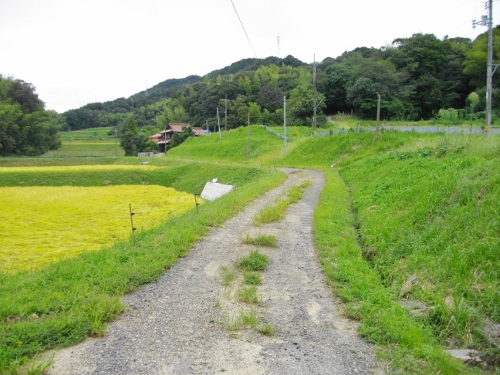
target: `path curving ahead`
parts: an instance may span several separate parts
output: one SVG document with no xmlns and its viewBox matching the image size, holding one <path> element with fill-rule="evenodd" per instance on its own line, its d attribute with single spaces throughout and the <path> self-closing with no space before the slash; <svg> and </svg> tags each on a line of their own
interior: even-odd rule
<svg viewBox="0 0 500 375">
<path fill-rule="evenodd" d="M 159 279 L 124 297 L 124 302 L 130 308 L 110 325 L 104 338 L 89 339 L 78 345 L 55 352 L 54 363 L 48 371 L 47 375 L 95 374 L 298 374 L 383 374 L 375 359 L 374 347 L 362 340 L 357 333 L 355 324 L 339 315 L 338 302 L 327 285 L 313 245 L 312 228 L 313 211 L 325 182 L 320 172 L 285 170 L 289 177 L 285 183 L 250 204 L 242 213 L 225 223 L 223 227 L 214 229 L 191 250 L 189 257 L 181 259 Z M 230 270 L 238 258 L 245 256 L 257 247 L 241 244 L 244 237 L 260 234 L 275 235 L 278 241 L 279 248 L 259 248 L 260 252 L 269 255 L 269 267 L 262 273 L 263 279 L 258 288 L 261 304 L 249 305 L 238 300 L 234 293 L 241 281 L 237 278 L 226 288 L 221 281 L 223 266 Z M 253 218 L 263 207 L 273 204 L 284 192 L 307 180 L 312 182 L 301 200 L 289 208 L 284 221 L 256 227 L 252 225 Z M 256 315 L 276 331 L 274 336 L 266 336 L 251 328 L 230 331 L 227 325 L 243 312 Z"/>
</svg>

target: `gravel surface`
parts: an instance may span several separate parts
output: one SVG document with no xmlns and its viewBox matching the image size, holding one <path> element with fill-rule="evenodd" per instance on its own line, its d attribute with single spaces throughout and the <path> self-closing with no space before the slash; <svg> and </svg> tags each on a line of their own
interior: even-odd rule
<svg viewBox="0 0 500 375">
<path fill-rule="evenodd" d="M 225 223 L 223 227 L 214 229 L 191 250 L 189 257 L 181 259 L 158 280 L 123 298 L 128 310 L 116 321 L 109 324 L 107 334 L 102 338 L 88 339 L 76 346 L 56 351 L 53 364 L 46 374 L 53 375 L 86 374 L 301 374 L 383 374 L 381 367 L 376 361 L 373 347 L 359 337 L 354 323 L 339 315 L 339 302 L 326 284 L 312 240 L 312 215 L 325 181 L 319 172 L 285 170 L 290 176 L 284 184 L 251 203 L 242 213 Z M 231 271 L 237 259 L 247 255 L 257 247 L 242 244 L 243 237 L 270 233 L 278 239 L 279 248 L 259 248 L 260 252 L 269 255 L 269 266 L 262 274 L 262 282 L 257 288 L 261 303 L 250 305 L 240 301 L 234 294 L 242 282 L 238 271 L 235 279 L 226 288 L 221 280 L 224 266 Z M 312 182 L 301 200 L 289 208 L 284 221 L 256 227 L 252 225 L 253 218 L 262 208 L 271 205 L 293 186 L 308 180 Z M 275 330 L 275 336 L 266 336 L 251 327 L 232 330 L 227 326 L 243 313 L 252 314 L 260 319 L 259 327 L 266 323 Z"/>
</svg>

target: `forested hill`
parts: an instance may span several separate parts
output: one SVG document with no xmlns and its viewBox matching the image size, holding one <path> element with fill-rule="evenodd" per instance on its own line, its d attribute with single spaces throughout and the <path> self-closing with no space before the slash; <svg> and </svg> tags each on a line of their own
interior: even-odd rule
<svg viewBox="0 0 500 375">
<path fill-rule="evenodd" d="M 392 45 L 379 48 L 360 47 L 334 58 L 329 57 L 317 64 L 317 81 L 319 123 L 325 122 L 325 114 L 354 111 L 360 118 L 374 118 L 376 114 L 377 98 L 381 95 L 381 115 L 383 119 L 413 121 L 430 119 L 438 115 L 440 110 L 453 108 L 457 117 L 484 117 L 485 98 L 487 46 L 485 32 L 473 41 L 465 38 L 445 38 L 441 40 L 431 34 L 415 34 L 408 38 L 396 38 Z M 169 79 L 147 90 L 131 96 L 104 103 L 93 103 L 64 113 L 68 126 L 73 130 L 94 127 L 115 126 L 122 127 L 130 116 L 134 116 L 138 126 L 153 125 L 162 127 L 171 122 L 188 122 L 195 126 L 204 126 L 207 122 L 212 125 L 216 122 L 216 108 L 223 110 L 227 96 L 228 129 L 246 124 L 249 111 L 252 123 L 281 124 L 283 117 L 283 96 L 287 97 L 287 115 L 292 125 L 311 125 L 313 112 L 313 66 L 290 56 L 285 58 L 245 59 L 201 77 L 192 75 L 182 79 Z M 495 47 L 500 49 L 500 29 L 498 25 L 495 29 Z M 493 92 L 495 116 L 500 108 L 498 93 Z M 498 87 L 499 78 L 496 74 L 494 87 Z"/>
<path fill-rule="evenodd" d="M 202 81 L 202 77 L 196 75 L 192 75 L 181 79 L 169 79 L 160 83 L 145 91 L 140 92 L 131 96 L 130 99 L 134 100 L 136 106 L 138 105 L 140 106 L 150 104 L 156 101 L 164 99 L 172 95 L 175 89 L 178 89 L 190 84 L 193 84 L 197 82 Z M 114 101 L 108 102 L 103 105 L 104 108 L 106 104 L 113 108 L 118 107 L 112 105 L 115 103 L 119 104 L 120 99 Z"/>
</svg>

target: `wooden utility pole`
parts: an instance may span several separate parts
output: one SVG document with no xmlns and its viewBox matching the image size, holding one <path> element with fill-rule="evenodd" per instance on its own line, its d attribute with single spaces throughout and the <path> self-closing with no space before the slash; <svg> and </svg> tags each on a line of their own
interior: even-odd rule
<svg viewBox="0 0 500 375">
<path fill-rule="evenodd" d="M 489 134 L 492 120 L 492 80 L 494 72 L 493 71 L 493 34 L 492 11 L 492 0 L 489 0 L 488 5 L 489 10 L 488 23 L 488 44 L 487 67 L 487 86 L 486 109 L 486 121 L 485 130 L 486 134 Z"/>
<path fill-rule="evenodd" d="M 219 115 L 218 106 L 217 108 L 217 121 L 218 127 L 219 137 L 221 141 L 221 137 L 220 122 Z"/>
<path fill-rule="evenodd" d="M 313 134 L 315 134 L 316 130 L 317 121 L 316 119 L 317 111 L 317 107 L 316 100 L 317 102 L 316 82 L 316 67 L 315 56 L 314 54 L 313 71 Z"/>
<path fill-rule="evenodd" d="M 284 96 L 284 156 L 286 156 L 286 96 Z"/>
<path fill-rule="evenodd" d="M 247 144 L 247 163 L 250 157 L 250 113 L 248 110 L 248 127 Z"/>
<path fill-rule="evenodd" d="M 378 140 L 379 130 L 380 112 L 381 101 L 381 97 L 379 93 L 377 93 L 378 98 L 377 105 L 377 120 L 376 131 L 376 135 L 375 139 Z"/>
</svg>

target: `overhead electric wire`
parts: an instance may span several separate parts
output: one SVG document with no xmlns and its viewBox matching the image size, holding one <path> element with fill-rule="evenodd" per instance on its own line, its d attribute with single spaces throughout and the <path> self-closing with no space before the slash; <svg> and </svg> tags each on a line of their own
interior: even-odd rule
<svg viewBox="0 0 500 375">
<path fill-rule="evenodd" d="M 232 5 L 239 20 L 244 32 L 251 47 L 254 53 L 255 57 L 256 59 L 257 57 L 257 55 L 254 49 L 249 37 L 243 24 L 239 15 L 233 2 L 233 0 L 231 0 Z"/>
</svg>

